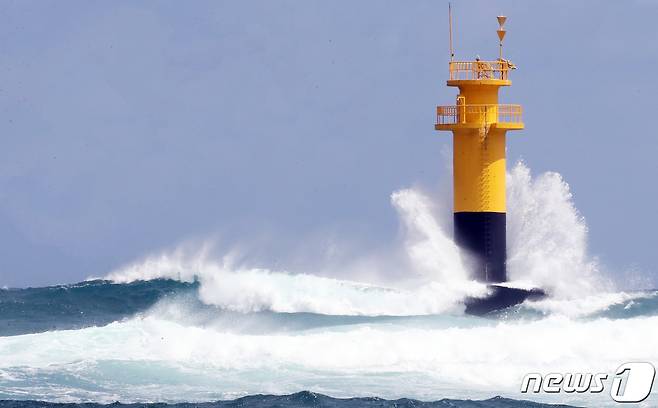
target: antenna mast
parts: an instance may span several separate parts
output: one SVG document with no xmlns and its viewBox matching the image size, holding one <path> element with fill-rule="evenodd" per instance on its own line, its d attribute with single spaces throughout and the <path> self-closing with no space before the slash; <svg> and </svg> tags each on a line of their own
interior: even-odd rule
<svg viewBox="0 0 658 408">
<path fill-rule="evenodd" d="M 454 59 L 453 38 L 452 31 L 452 19 L 451 8 L 451 4 L 449 1 L 449 34 L 450 54 L 450 61 L 452 62 Z"/>
<path fill-rule="evenodd" d="M 497 32 L 499 39 L 499 59 L 502 60 L 503 58 L 503 40 L 505 36 L 506 32 L 504 28 L 504 26 L 505 22 L 507 18 L 508 17 L 500 15 L 502 16 L 497 16 L 497 19 L 499 24 L 499 28 Z"/>
</svg>

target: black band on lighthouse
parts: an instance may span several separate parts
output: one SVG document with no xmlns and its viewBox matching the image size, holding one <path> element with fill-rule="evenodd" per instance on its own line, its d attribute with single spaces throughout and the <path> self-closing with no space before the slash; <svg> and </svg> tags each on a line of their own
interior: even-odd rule
<svg viewBox="0 0 658 408">
<path fill-rule="evenodd" d="M 454 217 L 454 231 L 455 241 L 466 255 L 465 263 L 471 272 L 473 278 L 480 281 L 494 283 L 504 282 L 507 280 L 506 273 L 506 214 L 494 212 L 455 212 Z"/>
</svg>

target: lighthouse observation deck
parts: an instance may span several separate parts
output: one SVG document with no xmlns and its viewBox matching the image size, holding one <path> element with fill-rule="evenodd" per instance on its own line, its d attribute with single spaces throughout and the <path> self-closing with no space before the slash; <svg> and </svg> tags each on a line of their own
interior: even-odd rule
<svg viewBox="0 0 658 408">
<path fill-rule="evenodd" d="M 451 61 L 449 64 L 449 70 L 450 74 L 449 83 L 453 81 L 461 81 L 466 80 L 471 81 L 486 80 L 509 81 L 509 71 L 516 68 L 510 61 L 501 58 L 495 61 L 484 61 L 480 60 L 470 61 Z"/>
<path fill-rule="evenodd" d="M 490 126 L 495 128 L 511 130 L 519 130 L 524 128 L 524 124 L 522 120 L 522 106 L 515 104 L 466 104 L 460 105 L 437 106 L 435 130 L 452 130 L 458 128 L 479 128 L 483 126 Z"/>
</svg>

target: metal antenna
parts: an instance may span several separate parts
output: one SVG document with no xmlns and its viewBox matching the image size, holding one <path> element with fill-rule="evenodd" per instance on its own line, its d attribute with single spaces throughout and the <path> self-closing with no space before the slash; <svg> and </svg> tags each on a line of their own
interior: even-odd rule
<svg viewBox="0 0 658 408">
<path fill-rule="evenodd" d="M 450 54 L 450 61 L 452 62 L 454 59 L 453 38 L 452 31 L 452 19 L 451 8 L 451 4 L 449 1 L 449 34 Z"/>
</svg>

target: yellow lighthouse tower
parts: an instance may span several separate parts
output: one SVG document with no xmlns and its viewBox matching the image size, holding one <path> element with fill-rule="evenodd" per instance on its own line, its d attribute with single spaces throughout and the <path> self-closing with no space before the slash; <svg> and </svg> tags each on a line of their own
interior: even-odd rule
<svg viewBox="0 0 658 408">
<path fill-rule="evenodd" d="M 470 61 L 454 61 L 452 49 L 452 22 L 450 18 L 450 40 L 451 56 L 447 86 L 458 88 L 455 105 L 437 106 L 435 130 L 452 131 L 453 137 L 454 232 L 456 242 L 460 247 L 474 279 L 489 283 L 506 282 L 506 155 L 505 148 L 507 131 L 524 129 L 521 105 L 499 104 L 499 88 L 511 85 L 510 71 L 516 68 L 511 62 L 503 58 L 502 45 L 506 32 L 504 28 L 506 16 L 498 16 L 499 58 L 487 61 L 476 58 Z"/>
</svg>

